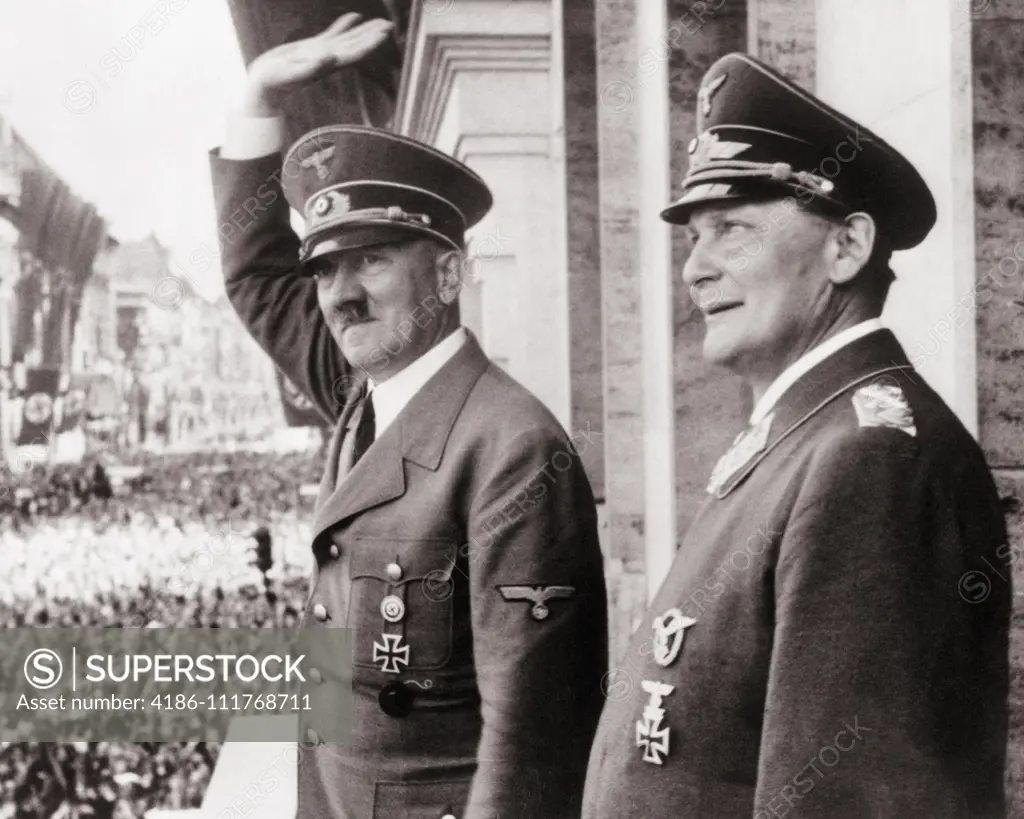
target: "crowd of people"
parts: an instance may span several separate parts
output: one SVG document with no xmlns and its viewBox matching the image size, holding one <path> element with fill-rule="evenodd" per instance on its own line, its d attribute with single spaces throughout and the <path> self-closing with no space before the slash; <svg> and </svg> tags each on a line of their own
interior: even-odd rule
<svg viewBox="0 0 1024 819">
<path fill-rule="evenodd" d="M 124 464 L 108 458 L 51 469 L 38 463 L 18 472 L 6 470 L 0 480 L 0 617 L 6 627 L 288 627 L 296 624 L 305 599 L 311 560 L 307 537 L 313 498 L 299 489 L 319 481 L 319 462 L 315 452 L 281 453 L 238 452 L 229 454 L 136 455 Z M 40 819 L 54 816 L 123 819 L 143 816 L 147 809 L 199 807 L 219 751 L 218 742 L 123 743 L 99 741 L 58 743 L 0 742 L 0 819 Z M 251 533 L 262 525 L 272 533 L 274 564 L 265 577 L 253 564 Z"/>
</svg>

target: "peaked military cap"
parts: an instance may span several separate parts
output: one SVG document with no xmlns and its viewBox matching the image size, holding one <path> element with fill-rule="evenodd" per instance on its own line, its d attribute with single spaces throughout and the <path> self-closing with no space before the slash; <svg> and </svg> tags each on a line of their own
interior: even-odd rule
<svg viewBox="0 0 1024 819">
<path fill-rule="evenodd" d="M 718 60 L 706 73 L 697 96 L 697 137 L 689 143 L 690 165 L 683 182 L 683 196 L 662 212 L 662 220 L 683 225 L 696 205 L 715 201 L 796 195 L 799 202 L 834 213 L 866 212 L 874 218 L 882 237 L 894 251 L 914 247 L 924 239 L 936 221 L 936 204 L 923 178 L 905 157 L 871 131 L 829 106 L 755 58 L 735 52 Z"/>
<path fill-rule="evenodd" d="M 288 203 L 305 217 L 306 231 L 300 249 L 300 263 L 330 252 L 392 242 L 415 234 L 432 237 L 458 250 L 464 245 L 465 231 L 483 218 L 492 206 L 492 196 L 485 182 L 463 163 L 421 142 L 380 129 L 353 125 L 321 127 L 304 135 L 289 149 L 284 159 L 283 189 Z"/>
</svg>

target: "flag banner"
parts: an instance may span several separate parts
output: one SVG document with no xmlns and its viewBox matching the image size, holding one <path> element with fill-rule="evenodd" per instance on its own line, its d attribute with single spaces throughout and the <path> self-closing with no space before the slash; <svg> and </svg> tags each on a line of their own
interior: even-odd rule
<svg viewBox="0 0 1024 819">
<path fill-rule="evenodd" d="M 54 415 L 54 405 L 58 392 L 60 370 L 56 368 L 29 368 L 26 372 L 25 400 L 22 409 L 22 422 L 17 442 L 20 446 L 48 444 L 53 431 Z"/>
</svg>

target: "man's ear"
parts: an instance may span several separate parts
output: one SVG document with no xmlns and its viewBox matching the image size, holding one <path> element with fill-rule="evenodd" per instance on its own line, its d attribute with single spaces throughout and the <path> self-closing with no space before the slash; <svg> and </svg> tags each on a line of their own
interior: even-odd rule
<svg viewBox="0 0 1024 819">
<path fill-rule="evenodd" d="M 438 296 L 445 305 L 453 303 L 457 298 L 462 287 L 463 267 L 463 254 L 459 251 L 452 249 L 438 253 L 435 259 L 435 270 L 437 277 Z"/>
<path fill-rule="evenodd" d="M 837 248 L 836 256 L 829 275 L 830 281 L 834 284 L 846 284 L 852 281 L 866 265 L 872 254 L 877 238 L 876 226 L 871 216 L 862 212 L 847 215 L 837 229 L 835 237 Z"/>
</svg>

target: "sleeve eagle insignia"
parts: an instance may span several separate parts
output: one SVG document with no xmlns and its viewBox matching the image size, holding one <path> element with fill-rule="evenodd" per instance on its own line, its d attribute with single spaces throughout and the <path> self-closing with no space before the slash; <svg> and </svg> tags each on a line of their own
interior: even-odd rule
<svg viewBox="0 0 1024 819">
<path fill-rule="evenodd" d="M 550 610 L 546 604 L 549 600 L 558 599 L 567 599 L 573 597 L 576 591 L 574 586 L 548 586 L 510 585 L 508 586 L 497 586 L 498 590 L 506 601 L 513 602 L 521 601 L 532 602 L 531 615 L 534 619 L 540 621 L 545 619 L 550 615 Z"/>
<path fill-rule="evenodd" d="M 875 382 L 857 390 L 852 397 L 852 401 L 860 427 L 891 427 L 901 430 L 916 438 L 916 429 L 912 412 L 908 402 L 900 386 L 894 382 L 889 383 Z"/>
</svg>

